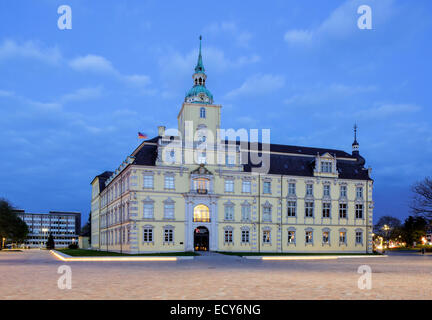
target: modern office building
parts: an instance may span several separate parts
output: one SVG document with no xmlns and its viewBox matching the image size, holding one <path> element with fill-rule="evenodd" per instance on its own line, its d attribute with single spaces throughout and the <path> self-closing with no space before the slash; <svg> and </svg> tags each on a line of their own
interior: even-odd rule
<svg viewBox="0 0 432 320">
<path fill-rule="evenodd" d="M 149 252 L 167 252 L 201 250 L 263 252 L 372 252 L 373 181 L 370 176 L 371 169 L 365 168 L 365 159 L 360 155 L 356 129 L 351 154 L 341 150 L 274 144 L 263 141 L 255 145 L 238 137 L 230 138 L 221 133 L 221 105 L 214 104 L 212 93 L 206 87 L 207 75 L 204 68 L 200 46 L 198 60 L 193 77 L 193 86 L 187 93 L 177 116 L 178 129 L 168 129 L 158 126 L 158 136 L 142 142 L 114 172 L 106 171 L 92 179 L 91 222 L 92 226 L 91 243 L 94 249 L 134 253 Z"/>
<path fill-rule="evenodd" d="M 81 226 L 81 213 L 74 212 L 51 211 L 48 213 L 30 213 L 23 210 L 15 210 L 16 214 L 29 226 L 29 233 L 28 238 L 24 244 L 32 248 L 44 247 L 48 238 L 49 234 L 53 235 L 56 247 L 66 247 L 73 243 L 78 243 L 78 238 Z"/>
</svg>

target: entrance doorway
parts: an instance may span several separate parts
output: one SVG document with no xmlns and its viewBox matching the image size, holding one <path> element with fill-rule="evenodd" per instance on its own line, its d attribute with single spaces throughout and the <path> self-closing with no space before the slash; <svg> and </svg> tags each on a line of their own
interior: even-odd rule
<svg viewBox="0 0 432 320">
<path fill-rule="evenodd" d="M 205 227 L 201 226 L 194 229 L 194 250 L 197 251 L 209 251 L 209 230 Z"/>
</svg>

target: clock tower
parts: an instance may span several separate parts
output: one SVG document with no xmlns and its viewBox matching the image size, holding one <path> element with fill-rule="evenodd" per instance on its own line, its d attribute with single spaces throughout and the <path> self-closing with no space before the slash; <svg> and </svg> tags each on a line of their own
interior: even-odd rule
<svg viewBox="0 0 432 320">
<path fill-rule="evenodd" d="M 220 112 L 221 106 L 213 104 L 213 95 L 206 87 L 206 83 L 207 77 L 203 63 L 201 48 L 202 37 L 200 36 L 199 54 L 197 63 L 194 74 L 192 75 L 193 83 L 193 87 L 187 92 L 181 109 L 178 115 L 178 127 L 184 141 L 187 136 L 195 142 L 206 142 L 211 144 L 216 142 L 216 135 L 219 128 L 220 130 Z"/>
</svg>

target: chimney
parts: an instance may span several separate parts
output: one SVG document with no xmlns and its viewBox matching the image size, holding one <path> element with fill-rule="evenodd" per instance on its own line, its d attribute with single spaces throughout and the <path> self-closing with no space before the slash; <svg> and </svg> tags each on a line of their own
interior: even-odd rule
<svg viewBox="0 0 432 320">
<path fill-rule="evenodd" d="M 159 136 L 163 137 L 165 134 L 165 128 L 166 130 L 165 126 L 158 126 L 158 136 Z"/>
</svg>

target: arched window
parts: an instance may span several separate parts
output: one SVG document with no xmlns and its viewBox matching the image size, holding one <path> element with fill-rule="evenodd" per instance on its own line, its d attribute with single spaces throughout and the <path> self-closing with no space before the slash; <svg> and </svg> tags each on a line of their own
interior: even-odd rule
<svg viewBox="0 0 432 320">
<path fill-rule="evenodd" d="M 210 222 L 210 218 L 209 209 L 206 205 L 201 204 L 194 207 L 194 214 L 193 221 L 196 222 Z"/>
<path fill-rule="evenodd" d="M 202 78 L 199 78 L 199 84 L 202 85 Z"/>
<path fill-rule="evenodd" d="M 206 111 L 204 107 L 201 107 L 200 110 L 200 118 L 206 118 Z"/>
</svg>

